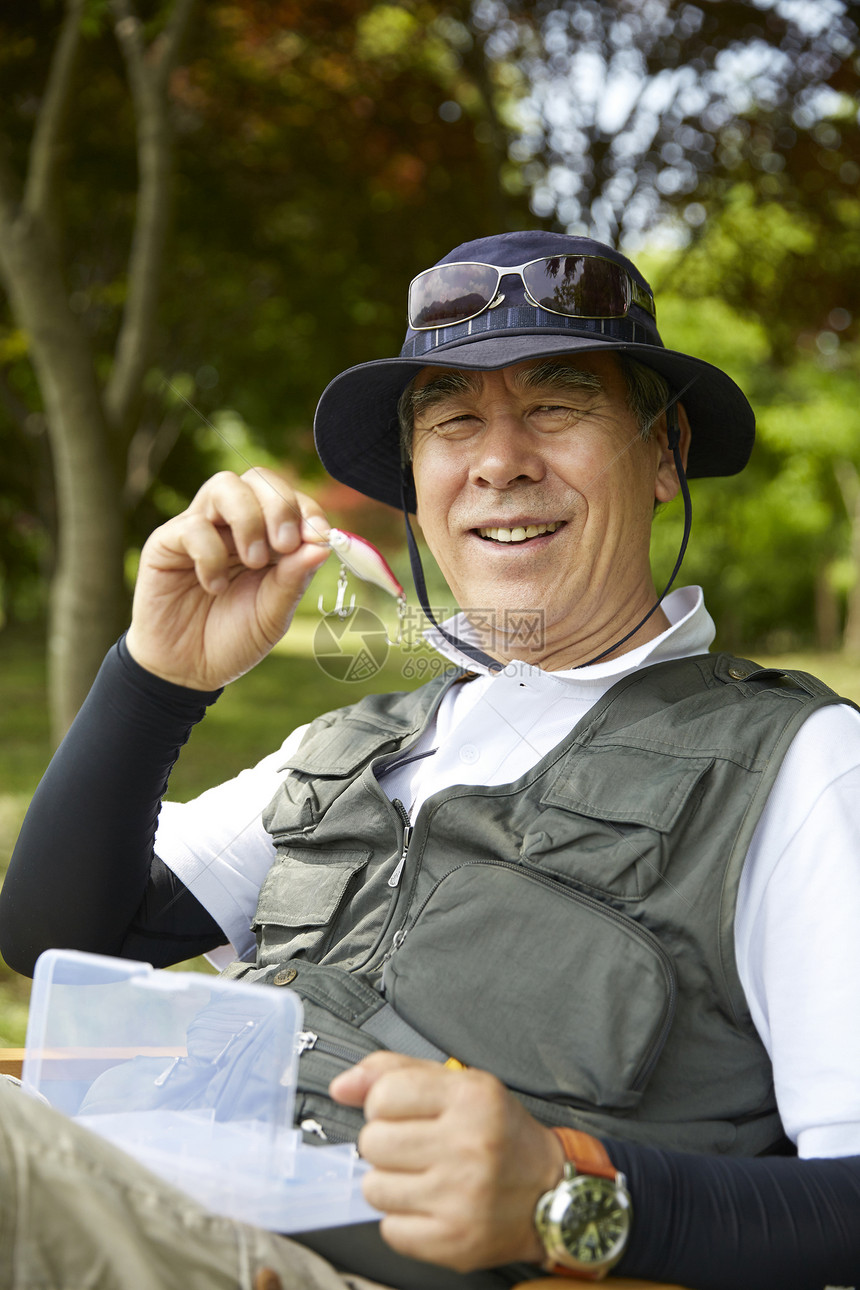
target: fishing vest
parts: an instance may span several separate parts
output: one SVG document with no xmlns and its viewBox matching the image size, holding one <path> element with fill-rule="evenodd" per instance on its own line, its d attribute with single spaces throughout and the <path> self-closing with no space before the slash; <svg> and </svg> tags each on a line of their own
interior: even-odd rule
<svg viewBox="0 0 860 1290">
<path fill-rule="evenodd" d="M 446 1057 L 495 1073 L 540 1121 L 669 1148 L 752 1155 L 772 1150 L 783 1139 L 768 1056 L 751 1020 L 734 957 L 734 921 L 739 879 L 750 842 L 790 741 L 813 710 L 842 700 L 812 676 L 768 669 L 722 654 L 664 662 L 618 681 L 548 754 L 514 782 L 491 787 L 454 785 L 429 797 L 407 830 L 404 811 L 383 793 L 378 776 L 408 756 L 453 679 L 444 677 L 414 692 L 373 696 L 315 720 L 286 766 L 290 771 L 263 816 L 278 853 L 261 890 L 254 923 L 258 944 L 256 963 L 235 963 L 227 975 L 290 986 L 304 997 L 308 1040 L 300 1064 L 298 1120 L 307 1117 L 332 1139 L 356 1136 L 362 1115 L 328 1101 L 327 1080 L 376 1046 Z"/>
</svg>

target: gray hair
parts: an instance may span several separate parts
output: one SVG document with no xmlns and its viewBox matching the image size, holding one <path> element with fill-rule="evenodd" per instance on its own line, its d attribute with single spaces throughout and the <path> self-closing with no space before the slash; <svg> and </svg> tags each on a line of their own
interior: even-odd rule
<svg viewBox="0 0 860 1290">
<path fill-rule="evenodd" d="M 653 369 L 631 358 L 622 352 L 617 355 L 626 386 L 628 407 L 639 427 L 641 440 L 648 441 L 653 425 L 663 413 L 669 400 L 669 386 L 665 378 Z M 454 369 L 437 374 L 425 387 L 415 388 L 415 377 L 404 389 L 397 406 L 402 459 L 406 462 L 412 461 L 412 443 L 415 415 L 446 394 L 457 394 L 473 389 L 477 380 L 476 374 Z M 548 358 L 525 372 L 523 382 L 526 387 L 552 382 L 561 387 L 600 389 L 602 383 L 595 374 L 571 365 L 562 358 Z"/>
<path fill-rule="evenodd" d="M 631 358 L 623 352 L 618 355 L 627 390 L 627 401 L 629 409 L 639 427 L 641 438 L 645 441 L 649 440 L 652 427 L 664 413 L 670 401 L 670 388 L 666 379 L 654 369 Z"/>
</svg>

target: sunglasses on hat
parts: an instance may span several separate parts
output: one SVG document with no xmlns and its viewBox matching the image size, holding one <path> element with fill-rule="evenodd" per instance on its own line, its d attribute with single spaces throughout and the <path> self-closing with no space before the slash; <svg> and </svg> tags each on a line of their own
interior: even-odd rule
<svg viewBox="0 0 860 1290">
<path fill-rule="evenodd" d="M 618 264 L 602 257 L 585 254 L 540 257 L 519 266 L 497 266 L 475 262 L 457 262 L 438 265 L 419 274 L 409 286 L 408 317 L 412 330 L 430 330 L 468 321 L 504 300 L 498 289 L 504 276 L 515 274 L 521 278 L 527 298 L 533 305 L 551 313 L 574 318 L 612 319 L 625 317 L 631 305 L 637 304 L 656 319 L 653 297 Z"/>
</svg>

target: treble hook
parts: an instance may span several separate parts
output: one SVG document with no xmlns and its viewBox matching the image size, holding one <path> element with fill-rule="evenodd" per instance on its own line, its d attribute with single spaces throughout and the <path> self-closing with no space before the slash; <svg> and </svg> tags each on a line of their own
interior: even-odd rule
<svg viewBox="0 0 860 1290">
<path fill-rule="evenodd" d="M 351 614 L 355 606 L 354 594 L 347 609 L 343 607 L 347 583 L 347 570 L 363 580 L 371 583 L 386 591 L 395 598 L 397 603 L 398 627 L 396 638 L 392 640 L 386 631 L 386 638 L 390 646 L 400 646 L 403 635 L 403 626 L 407 610 L 407 603 L 404 589 L 382 555 L 374 545 L 358 535 L 333 528 L 321 539 L 337 556 L 341 563 L 337 586 L 338 592 L 335 607 L 329 612 L 343 619 Z M 319 613 L 325 614 L 322 595 L 318 602 Z"/>
<path fill-rule="evenodd" d="M 403 626 L 407 610 L 407 601 L 405 595 L 402 594 L 397 597 L 397 630 L 396 637 L 392 640 L 386 631 L 386 636 L 389 646 L 396 647 L 400 646 L 403 636 Z"/>
<path fill-rule="evenodd" d="M 348 582 L 348 578 L 345 566 L 341 563 L 337 584 L 337 592 L 335 604 L 332 610 L 328 611 L 323 608 L 324 594 L 320 595 L 318 601 L 318 611 L 325 616 L 333 615 L 345 620 L 354 611 L 356 602 L 354 593 L 351 595 L 349 605 L 345 607 L 344 603 Z"/>
</svg>

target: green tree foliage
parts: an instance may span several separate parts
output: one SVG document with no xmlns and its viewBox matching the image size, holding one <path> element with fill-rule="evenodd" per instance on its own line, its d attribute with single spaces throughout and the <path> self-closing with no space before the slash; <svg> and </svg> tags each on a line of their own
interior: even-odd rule
<svg viewBox="0 0 860 1290">
<path fill-rule="evenodd" d="M 703 299 L 717 295 L 762 341 L 753 364 L 737 354 L 743 384 L 759 411 L 759 441 L 749 470 L 730 486 L 713 485 L 713 506 L 703 503 L 702 518 L 719 525 L 719 539 L 710 536 L 711 559 L 699 548 L 722 595 L 733 602 L 722 613 L 735 639 L 775 645 L 810 641 L 860 656 L 860 376 L 860 333 L 856 303 L 860 289 L 860 122 L 858 118 L 858 57 L 844 6 L 823 5 L 809 14 L 816 22 L 817 53 L 805 55 L 817 71 L 818 85 L 799 86 L 803 57 L 781 88 L 719 129 L 713 167 L 700 181 L 696 202 L 686 208 L 694 230 L 686 246 L 657 277 L 658 286 L 675 291 L 699 313 Z M 825 8 L 835 20 L 831 29 L 824 23 Z"/>
<path fill-rule="evenodd" d="M 98 595 L 78 595 L 62 627 L 55 611 L 53 657 L 70 661 L 56 725 L 61 730 L 85 691 L 104 643 L 114 634 L 123 547 L 180 504 L 246 424 L 300 468 L 312 460 L 310 424 L 314 398 L 335 370 L 400 343 L 404 287 L 422 260 L 457 239 L 528 218 L 523 197 L 509 198 L 500 177 L 495 91 L 483 62 L 470 70 L 475 44 L 455 13 L 431 5 L 270 3 L 202 6 L 182 63 L 157 85 L 159 61 L 189 0 L 151 0 L 135 10 L 129 0 L 14 3 L 0 18 L 6 92 L 0 114 L 4 270 L 10 306 L 2 331 L 2 435 L 12 454 L 34 453 L 33 430 L 46 423 L 53 450 L 55 482 L 64 480 L 60 522 L 24 485 L 8 499 L 9 537 L 2 545 L 6 609 L 22 606 L 20 546 L 60 551 L 71 533 L 83 535 L 56 586 L 100 587 Z M 60 365 L 74 391 L 48 405 Z M 171 208 L 175 208 L 174 235 L 166 254 L 164 237 Z M 156 94 L 169 88 L 169 122 Z M 65 340 L 59 344 L 50 318 L 63 325 Z M 170 201 L 170 171 L 176 171 L 175 199 Z"/>
<path fill-rule="evenodd" d="M 535 208 L 570 228 L 595 232 L 606 240 L 627 239 L 650 227 L 667 207 L 692 206 L 689 217 L 694 228 L 708 209 L 719 209 L 727 188 L 749 173 L 762 196 L 780 199 L 801 209 L 825 199 L 834 182 L 850 189 L 857 183 L 856 146 L 823 120 L 855 96 L 858 83 L 856 6 L 840 0 L 799 3 L 788 0 L 674 0 L 478 0 L 473 21 L 489 30 L 488 51 L 514 65 L 529 89 L 517 107 L 520 129 L 513 150 L 534 190 Z"/>
<path fill-rule="evenodd" d="M 709 604 L 720 629 L 719 644 L 734 649 L 781 651 L 813 643 L 831 649 L 844 641 L 848 652 L 857 653 L 857 578 L 860 508 L 860 371 L 856 346 L 842 346 L 837 354 L 805 353 L 786 368 L 779 360 L 773 332 L 764 322 L 743 315 L 715 294 L 703 292 L 696 297 L 666 294 L 661 297 L 661 326 L 666 344 L 704 354 L 734 377 L 758 410 L 757 442 L 750 465 L 737 478 L 693 481 L 694 530 L 684 567 L 684 580 L 704 584 Z M 657 574 L 672 567 L 682 523 L 678 504 L 657 517 L 655 547 Z"/>
<path fill-rule="evenodd" d="M 685 246 L 654 271 L 667 343 L 683 344 L 726 365 L 749 395 L 759 414 L 758 441 L 750 466 L 738 480 L 704 481 L 694 488 L 697 531 L 685 571 L 706 584 L 725 642 L 733 647 L 779 648 L 812 642 L 860 656 L 860 436 L 858 432 L 860 333 L 856 303 L 860 289 L 860 128 L 856 6 L 827 0 L 817 5 L 762 4 L 728 56 L 746 75 L 736 86 L 732 114 L 717 100 L 704 109 L 711 126 L 708 163 L 664 199 L 674 201 Z"/>
<path fill-rule="evenodd" d="M 614 239 L 638 235 L 671 212 L 688 239 L 672 270 L 661 264 L 654 284 L 681 297 L 725 299 L 740 318 L 769 323 L 753 365 L 738 354 L 739 374 L 760 408 L 784 391 L 778 371 L 798 353 L 813 377 L 829 354 L 851 350 L 858 267 L 855 25 L 843 0 L 801 5 L 784 0 L 450 0 L 332 0 L 324 5 L 305 0 L 210 0 L 199 8 L 169 86 L 175 175 L 172 232 L 164 265 L 157 322 L 123 437 L 109 449 L 128 543 L 133 547 L 164 514 L 179 507 L 213 465 L 238 467 L 262 445 L 303 472 L 314 468 L 310 424 L 315 399 L 330 376 L 354 362 L 396 351 L 402 337 L 404 288 L 412 275 L 460 240 L 544 221 Z M 130 286 L 129 259 L 141 182 L 135 151 L 136 109 L 117 24 L 130 5 L 112 0 L 9 0 L 0 16 L 0 126 L 10 171 L 22 175 L 42 109 L 64 13 L 80 9 L 83 38 L 57 149 L 55 234 L 68 310 L 89 347 L 100 388 L 110 384 Z M 57 535 L 44 402 L 30 366 L 27 338 L 9 313 L 0 314 L 0 451 L 15 467 L 4 477 L 0 541 L 5 612 L 32 610 L 34 576 L 50 568 Z M 806 621 L 811 603 L 807 573 L 772 602 L 732 564 L 742 595 L 767 608 L 768 621 Z M 823 474 L 822 503 L 831 507 L 829 562 L 837 586 L 851 540 L 843 523 L 848 475 Z M 178 0 L 138 0 L 143 35 L 153 51 Z M 774 492 L 772 543 L 787 542 L 785 567 L 808 568 L 784 531 L 786 511 Z M 697 342 L 690 311 L 675 343 L 716 357 L 714 327 Z M 795 452 L 768 445 L 757 461 L 781 471 Z M 755 612 L 737 628 L 760 632 Z"/>
<path fill-rule="evenodd" d="M 468 30 L 456 13 L 434 4 L 377 4 L 335 0 L 329 4 L 209 5 L 196 49 L 175 89 L 181 125 L 176 290 L 170 297 L 169 316 L 189 371 L 204 362 L 210 391 L 197 390 L 205 409 L 227 398 L 265 437 L 268 444 L 303 466 L 311 462 L 310 420 L 320 390 L 337 371 L 373 356 L 396 352 L 403 338 L 405 288 L 413 275 L 459 240 L 530 221 L 525 196 L 508 196 L 496 149 L 498 102 Z M 188 297 L 207 302 L 190 316 Z"/>
</svg>

